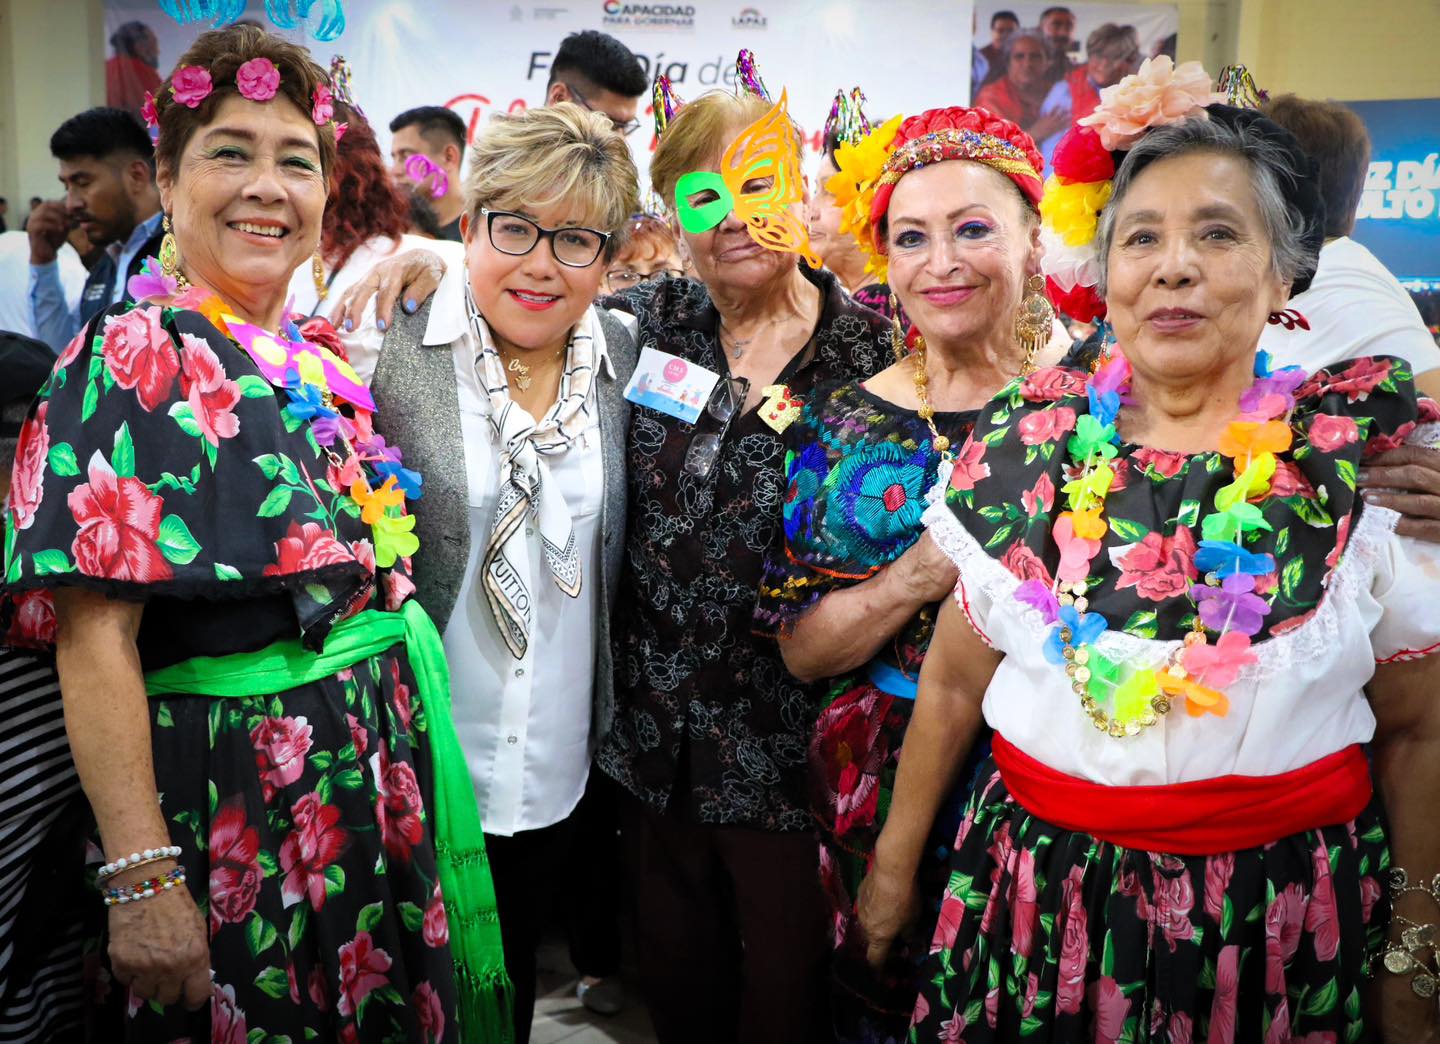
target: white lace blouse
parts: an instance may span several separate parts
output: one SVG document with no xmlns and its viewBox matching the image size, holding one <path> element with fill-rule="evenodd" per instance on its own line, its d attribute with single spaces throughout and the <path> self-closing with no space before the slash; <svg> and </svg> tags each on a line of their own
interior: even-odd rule
<svg viewBox="0 0 1440 1044">
<path fill-rule="evenodd" d="M 924 523 L 961 572 L 954 596 L 979 636 L 1005 655 L 983 698 L 985 722 L 1021 750 L 1056 770 L 1092 782 L 1121 786 L 1169 784 L 1231 775 L 1264 776 L 1291 771 L 1374 735 L 1375 719 L 1363 689 L 1378 663 L 1440 652 L 1440 547 L 1395 535 L 1396 512 L 1368 505 L 1359 515 L 1344 554 L 1314 615 L 1290 630 L 1255 645 L 1258 662 L 1243 668 L 1239 679 L 1225 690 L 1231 704 L 1227 716 L 1192 717 L 1178 707 L 1138 736 L 1116 739 L 1093 728 L 1062 670 L 1044 659 L 1041 650 L 1049 631 L 1039 612 L 1013 598 L 1020 581 L 978 544 L 941 499 L 927 510 Z M 1103 636 L 1098 647 L 1106 656 L 1152 667 L 1161 667 L 1180 642 L 1142 639 L 1114 629 Z"/>
</svg>

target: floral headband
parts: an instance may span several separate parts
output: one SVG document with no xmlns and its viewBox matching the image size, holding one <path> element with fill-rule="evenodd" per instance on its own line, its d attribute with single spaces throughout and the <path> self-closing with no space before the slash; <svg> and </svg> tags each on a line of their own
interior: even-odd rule
<svg viewBox="0 0 1440 1044">
<path fill-rule="evenodd" d="M 1054 151 L 1051 176 L 1046 180 L 1040 204 L 1043 253 L 1041 263 L 1050 297 L 1061 311 L 1082 323 L 1105 317 L 1107 307 L 1097 291 L 1100 271 L 1097 235 L 1099 215 L 1111 197 L 1117 157 L 1111 153 L 1128 151 L 1150 128 L 1181 122 L 1195 114 L 1207 119 L 1206 106 L 1226 98 L 1213 92 L 1211 80 L 1199 62 L 1188 62 L 1176 67 L 1167 55 L 1145 60 L 1138 71 L 1101 90 L 1100 105 L 1065 134 Z"/>
<path fill-rule="evenodd" d="M 1028 136 L 1015 125 L 979 109 L 935 109 L 909 120 L 897 115 L 857 142 L 842 142 L 835 154 L 837 173 L 825 183 L 842 211 L 841 231 L 850 233 L 867 257 L 866 271 L 884 282 L 887 275 L 887 260 L 879 245 L 878 229 L 886 214 L 895 185 L 911 170 L 948 160 L 970 160 L 984 164 L 1009 178 L 1032 203 L 1037 203 L 1041 194 L 1040 168 L 1043 162 Z M 1023 144 L 1008 140 L 1000 134 L 1017 135 Z"/>
<path fill-rule="evenodd" d="M 268 102 L 276 96 L 281 80 L 280 70 L 268 57 L 257 57 L 242 64 L 236 71 L 236 88 L 242 97 L 258 103 Z M 175 102 L 193 110 L 199 107 L 215 90 L 210 71 L 201 66 L 179 66 L 171 76 L 169 90 Z M 311 118 L 318 127 L 331 126 L 338 144 L 347 129 L 347 123 L 337 123 L 334 118 L 334 96 L 330 88 L 323 83 L 317 85 L 312 92 Z M 154 138 L 158 136 L 159 118 L 153 95 L 147 91 L 141 113 Z"/>
</svg>

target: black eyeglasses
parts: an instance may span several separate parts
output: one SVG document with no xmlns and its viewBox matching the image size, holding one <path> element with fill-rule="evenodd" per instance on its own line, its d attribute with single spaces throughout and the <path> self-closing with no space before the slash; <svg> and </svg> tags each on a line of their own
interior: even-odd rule
<svg viewBox="0 0 1440 1044">
<path fill-rule="evenodd" d="M 607 113 L 601 113 L 611 121 L 613 127 L 618 133 L 628 136 L 640 127 L 640 121 L 634 117 L 626 121 L 618 121 Z M 594 108 L 579 90 L 570 84 L 565 83 L 567 90 L 573 100 L 583 108 L 592 112 L 600 111 Z"/>
<path fill-rule="evenodd" d="M 749 378 L 741 377 L 721 378 L 716 384 L 705 409 L 696 422 L 682 466 L 686 472 L 699 478 L 708 477 L 717 462 L 724 437 L 732 421 L 745 402 L 750 386 Z"/>
<path fill-rule="evenodd" d="M 497 211 L 481 208 L 480 213 L 487 221 L 487 232 L 491 245 L 500 252 L 514 256 L 522 256 L 529 253 L 543 239 L 549 239 L 553 256 L 557 262 L 570 267 L 585 268 L 594 263 L 610 239 L 611 234 L 588 228 L 571 226 L 554 229 L 546 229 L 527 217 L 513 212 Z"/>
<path fill-rule="evenodd" d="M 606 283 L 611 292 L 619 293 L 633 288 L 644 282 L 664 278 L 681 278 L 684 274 L 683 270 L 675 268 L 664 268 L 648 274 L 632 270 L 624 269 L 609 272 L 606 276 Z"/>
</svg>

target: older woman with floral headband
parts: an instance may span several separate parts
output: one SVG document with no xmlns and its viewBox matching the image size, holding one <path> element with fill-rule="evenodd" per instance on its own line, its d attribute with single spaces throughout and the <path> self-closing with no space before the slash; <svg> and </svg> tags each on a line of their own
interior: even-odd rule
<svg viewBox="0 0 1440 1044">
<path fill-rule="evenodd" d="M 961 823 L 913 1017 L 911 1040 L 1156 1040 L 1431 1039 L 1436 1024 L 1433 938 L 1440 839 L 1429 810 L 1440 778 L 1440 658 L 1440 554 L 1394 532 L 1397 516 L 1356 497 L 1356 473 L 1366 459 L 1436 426 L 1435 404 L 1415 397 L 1406 366 L 1390 359 L 1360 359 L 1315 372 L 1273 368 L 1255 346 L 1268 320 L 1308 283 L 1320 242 L 1322 209 L 1309 162 L 1290 135 L 1254 112 L 1212 103 L 1208 77 L 1182 67 L 1162 88 L 1165 103 L 1135 110 L 1114 94 L 1060 147 L 1042 213 L 1066 186 L 1087 186 L 1101 294 L 1118 343 L 1098 373 L 1055 367 L 1013 384 L 981 412 L 943 494 L 924 519 L 960 576 L 938 617 L 887 821 L 861 895 L 861 920 L 877 961 L 910 910 L 930 827 L 982 718 L 994 731 L 993 748 Z M 1367 974 L 1380 974 L 1375 1007 L 1366 1012 Z M 1371 742 L 1377 793 L 1363 745 Z M 1110 150 L 1128 150 L 1115 170 Z"/>
<path fill-rule="evenodd" d="M 854 902 L 881 827 L 938 605 L 955 585 L 955 570 L 920 526 L 925 493 L 952 465 L 982 406 L 1006 383 L 1056 359 L 1041 353 L 1050 333 L 1050 310 L 1040 290 L 1038 238 L 1041 160 L 1031 138 L 1014 124 L 980 109 L 948 108 L 892 120 L 855 144 L 840 146 L 830 189 L 870 268 L 885 276 L 913 326 L 906 337 L 896 321 L 896 342 L 911 345 L 891 366 L 867 380 L 842 381 L 817 388 L 786 433 L 785 545 L 770 556 L 757 607 L 756 628 L 779 633 L 786 666 L 801 679 L 828 679 L 829 696 L 810 741 L 812 808 L 822 831 L 822 879 L 835 916 L 836 984 L 833 994 L 837 1039 L 884 1042 L 902 1037 L 917 990 L 916 967 L 927 946 L 934 916 L 918 924 L 878 976 L 868 969 L 864 940 L 853 920 Z M 926 889 L 937 903 L 958 813 L 938 825 L 932 846 L 941 856 L 926 862 Z"/>
<path fill-rule="evenodd" d="M 20 637 L 53 644 L 75 764 L 98 823 L 105 860 L 98 881 L 109 914 L 109 964 L 129 996 L 127 1038 L 170 1041 L 192 1035 L 185 1009 L 209 1005 L 213 1039 L 500 1040 L 506 1030 L 504 974 L 475 799 L 449 716 L 445 659 L 432 623 L 412 600 L 408 558 L 418 547 L 402 505 L 421 483 L 371 436 L 372 399 L 348 364 L 322 346 L 304 341 L 284 309 L 291 277 L 316 251 L 336 140 L 325 75 L 304 49 L 246 25 L 199 35 L 146 113 L 158 125 L 157 178 L 169 230 L 160 255 L 130 287 L 138 304 L 110 309 L 67 347 L 25 425 L 7 514 L 4 576 L 9 593 L 44 592 L 54 611 L 23 617 L 54 629 Z"/>
</svg>

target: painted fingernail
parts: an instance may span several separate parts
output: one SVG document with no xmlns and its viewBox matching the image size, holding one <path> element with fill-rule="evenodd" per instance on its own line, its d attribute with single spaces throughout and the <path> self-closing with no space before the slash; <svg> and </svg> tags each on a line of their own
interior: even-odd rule
<svg viewBox="0 0 1440 1044">
<path fill-rule="evenodd" d="M 346 332 L 349 332 L 353 330 L 353 320 L 346 318 L 343 325 Z"/>
<path fill-rule="evenodd" d="M 1380 494 L 1369 490 L 1366 490 L 1362 492 L 1363 499 L 1368 503 L 1374 503 L 1378 501 Z"/>
<path fill-rule="evenodd" d="M 1356 480 L 1360 483 L 1364 483 L 1368 481 L 1370 477 L 1370 473 L 1368 469 L 1361 468 L 1357 473 Z"/>
<path fill-rule="evenodd" d="M 380 331 L 385 331 L 387 327 L 387 322 L 383 319 L 377 319 L 376 323 L 377 327 Z"/>
<path fill-rule="evenodd" d="M 407 298 L 404 303 L 404 307 L 407 313 L 414 313 L 417 307 L 417 302 L 412 298 Z"/>
</svg>

